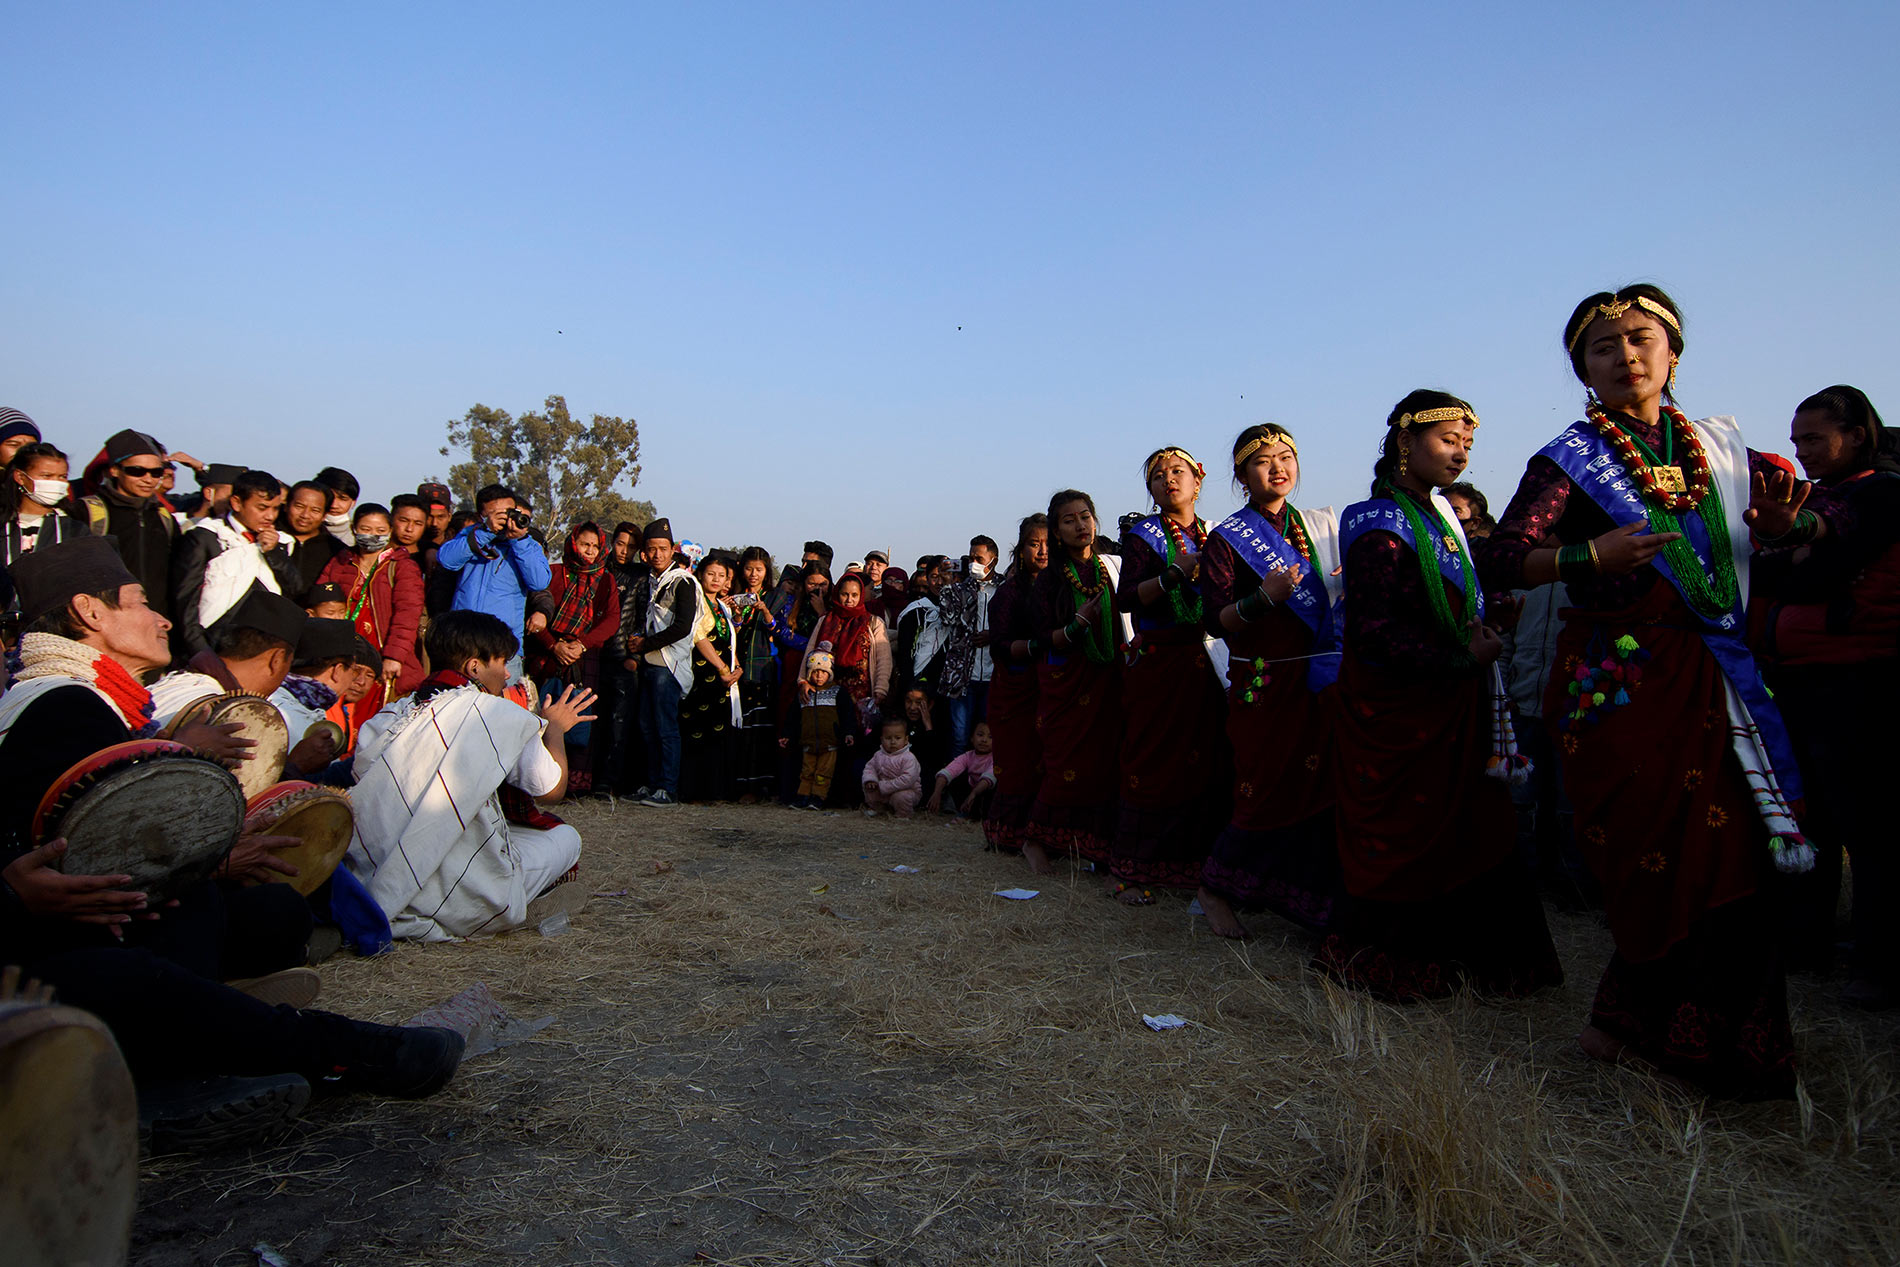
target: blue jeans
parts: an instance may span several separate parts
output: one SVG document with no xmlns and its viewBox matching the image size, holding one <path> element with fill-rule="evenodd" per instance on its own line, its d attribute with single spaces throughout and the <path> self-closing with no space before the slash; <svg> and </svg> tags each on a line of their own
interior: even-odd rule
<svg viewBox="0 0 1900 1267">
<path fill-rule="evenodd" d="M 948 700 L 951 743 L 946 759 L 953 759 L 969 749 L 969 738 L 976 724 L 986 720 L 989 683 L 972 681 L 966 684 L 964 692 L 961 696 Z"/>
<path fill-rule="evenodd" d="M 642 662 L 639 672 L 638 701 L 639 727 L 645 750 L 646 786 L 653 791 L 663 790 L 677 797 L 681 749 L 679 717 L 683 691 L 670 669 Z"/>
</svg>

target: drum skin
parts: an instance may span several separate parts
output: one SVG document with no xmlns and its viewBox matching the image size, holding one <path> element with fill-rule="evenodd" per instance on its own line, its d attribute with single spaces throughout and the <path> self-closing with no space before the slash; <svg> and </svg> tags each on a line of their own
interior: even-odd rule
<svg viewBox="0 0 1900 1267">
<path fill-rule="evenodd" d="M 36 845 L 63 835 L 69 844 L 58 869 L 75 874 L 132 876 L 127 888 L 148 893 L 154 901 L 171 899 L 208 878 L 235 844 L 242 827 L 245 805 L 237 780 L 219 764 L 194 755 L 182 745 L 162 740 L 139 740 L 108 747 L 78 763 L 56 779 L 40 803 L 32 824 Z"/>
<path fill-rule="evenodd" d="M 78 1009 L 35 1002 L 0 1000 L 0 1247 L 8 1264 L 112 1264 L 125 1262 L 136 1201 L 138 1145 L 137 1101 L 132 1079 L 112 1035 L 96 1017 Z"/>
<path fill-rule="evenodd" d="M 279 710 L 266 697 L 246 692 L 232 692 L 227 694 L 201 697 L 180 709 L 164 729 L 163 737 L 169 739 L 184 727 L 198 723 L 217 725 L 236 723 L 239 727 L 235 737 L 252 740 L 254 744 L 248 759 L 240 763 L 234 771 L 247 799 L 262 794 L 281 779 L 289 749 L 288 729 Z"/>
<path fill-rule="evenodd" d="M 338 753 L 342 753 L 346 745 L 346 736 L 343 728 L 334 721 L 325 718 L 312 723 L 305 732 L 303 739 L 311 739 L 319 735 L 329 735 L 334 750 Z"/>
<path fill-rule="evenodd" d="M 243 835 L 297 836 L 303 843 L 272 851 L 298 868 L 298 875 L 281 877 L 281 881 L 307 896 L 327 881 L 348 850 L 353 835 L 353 814 L 347 794 L 340 790 L 299 781 L 286 781 L 249 800 Z"/>
</svg>

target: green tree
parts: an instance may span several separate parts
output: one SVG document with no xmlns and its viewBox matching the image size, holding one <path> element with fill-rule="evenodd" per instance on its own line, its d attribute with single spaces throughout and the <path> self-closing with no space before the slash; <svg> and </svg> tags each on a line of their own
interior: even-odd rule
<svg viewBox="0 0 1900 1267">
<path fill-rule="evenodd" d="M 557 545 L 571 525 L 592 520 L 610 534 L 617 521 L 643 524 L 656 515 L 651 504 L 631 497 L 640 475 L 638 425 L 634 419 L 596 414 L 585 425 L 571 415 L 563 395 L 549 395 L 540 411 L 511 416 L 508 412 L 477 403 L 460 419 L 447 422 L 448 444 L 439 450 L 444 457 L 466 455 L 452 466 L 446 481 L 459 500 L 471 506 L 478 489 L 492 483 L 503 483 L 525 495 L 551 545 Z"/>
</svg>

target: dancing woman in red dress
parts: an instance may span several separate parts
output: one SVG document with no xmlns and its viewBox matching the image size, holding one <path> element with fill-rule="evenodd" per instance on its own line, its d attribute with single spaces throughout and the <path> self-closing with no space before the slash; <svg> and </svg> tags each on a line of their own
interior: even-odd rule
<svg viewBox="0 0 1900 1267">
<path fill-rule="evenodd" d="M 1053 855 L 1071 855 L 1105 865 L 1116 825 L 1121 656 L 1127 638 L 1114 601 L 1120 561 L 1096 554 L 1097 519 L 1093 499 L 1078 490 L 1063 490 L 1050 499 L 1047 519 L 1056 542 L 1050 565 L 1037 579 L 1031 593 L 1031 626 L 1037 631 L 1032 648 L 1039 654 L 1037 728 L 1043 756 L 1043 775 L 1029 816 L 1022 853 L 1038 873 L 1054 872 Z"/>
<path fill-rule="evenodd" d="M 1600 884 L 1616 946 L 1579 1042 L 1597 1060 L 1639 1062 L 1720 1095 L 1741 1098 L 1789 1097 L 1796 1080 L 1784 980 L 1764 881 L 1776 860 L 1792 871 L 1812 857 L 1792 818 L 1799 782 L 1780 719 L 1741 635 L 1748 583 L 1749 533 L 1778 545 L 1825 534 L 1825 512 L 1800 516 L 1792 475 L 1745 448 L 1732 417 L 1689 422 L 1673 405 L 1673 373 L 1684 346 L 1680 311 L 1660 288 L 1639 285 L 1586 298 L 1564 326 L 1564 344 L 1577 376 L 1590 390 L 1585 417 L 1530 459 L 1516 495 L 1483 551 L 1485 581 L 1494 591 L 1564 580 L 1571 601 L 1546 694 L 1545 721 L 1554 731 L 1580 848 Z"/>
<path fill-rule="evenodd" d="M 1391 413 L 1370 499 L 1347 508 L 1341 518 L 1345 625 L 1335 730 L 1334 773 L 1343 891 L 1315 964 L 1344 983 L 1399 1002 L 1451 993 L 1462 982 L 1486 991 L 1517 996 L 1561 981 L 1562 974 L 1537 894 L 1514 852 L 1516 823 L 1507 780 L 1518 760 L 1496 667 L 1502 641 L 1483 622 L 1483 603 L 1467 542 L 1440 490 L 1456 481 L 1466 465 L 1478 420 L 1468 404 L 1441 391 L 1410 393 Z"/>
<path fill-rule="evenodd" d="M 1147 486 L 1158 512 L 1128 525 L 1122 533 L 1117 606 L 1131 617 L 1136 631 L 1123 675 L 1119 821 L 1112 849 L 1113 891 L 1125 905 L 1151 904 L 1153 887 L 1198 888 L 1209 847 L 1226 819 L 1230 761 L 1225 734 L 1222 683 L 1202 621 L 1202 598 L 1194 583 L 1209 531 L 1195 509 L 1205 470 L 1186 450 L 1171 446 L 1156 451 L 1143 463 Z"/>
<path fill-rule="evenodd" d="M 987 845 L 1012 852 L 1022 850 L 1031 807 L 1042 779 L 1042 758 L 1037 726 L 1038 699 L 1036 658 L 1032 653 L 1031 592 L 1037 578 L 1047 567 L 1049 556 L 1047 515 L 1038 512 L 1022 520 L 1010 568 L 990 603 L 991 651 L 995 669 L 989 694 L 986 719 L 991 728 L 996 784 L 983 821 Z"/>
<path fill-rule="evenodd" d="M 1267 909 L 1314 932 L 1325 928 L 1339 887 L 1331 761 L 1333 693 L 1320 690 L 1337 678 L 1338 658 L 1331 611 L 1338 564 L 1337 516 L 1330 507 L 1301 510 L 1289 499 L 1301 477 L 1294 435 L 1274 423 L 1243 430 L 1233 446 L 1234 477 L 1247 491 L 1247 504 L 1213 527 L 1199 563 L 1205 628 L 1225 641 L 1228 657 L 1227 731 L 1234 759 L 1233 812 L 1204 865 L 1198 897 L 1212 931 L 1235 939 L 1249 934 L 1235 911 Z"/>
</svg>

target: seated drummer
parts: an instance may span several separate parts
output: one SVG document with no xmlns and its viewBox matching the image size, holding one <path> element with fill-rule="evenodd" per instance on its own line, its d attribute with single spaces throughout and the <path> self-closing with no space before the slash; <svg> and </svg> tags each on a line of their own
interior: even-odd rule
<svg viewBox="0 0 1900 1267">
<path fill-rule="evenodd" d="M 94 1012 L 110 1027 L 146 1097 L 148 1081 L 239 1076 L 222 1105 L 213 1102 L 226 1083 L 196 1090 L 190 1111 L 239 1131 L 246 1114 L 295 1111 L 316 1081 L 393 1095 L 428 1095 L 446 1083 L 460 1059 L 462 1040 L 449 1030 L 379 1027 L 310 1009 L 271 1005 L 220 983 L 301 965 L 311 917 L 302 897 L 282 883 L 239 888 L 208 881 L 154 910 L 143 893 L 123 890 L 127 876 L 67 874 L 55 868 L 66 847 L 59 839 L 34 848 L 30 823 L 43 796 L 67 769 L 101 749 L 155 733 L 151 700 L 138 676 L 169 661 L 168 621 L 154 610 L 108 540 L 88 536 L 33 551 L 12 569 L 21 602 L 23 671 L 0 701 L 0 849 L 8 860 L 0 873 L 0 959 L 53 986 L 64 1003 Z"/>
<path fill-rule="evenodd" d="M 284 718 L 291 741 L 300 745 L 313 726 L 328 719 L 334 722 L 340 709 L 347 710 L 350 702 L 362 699 L 381 664 L 380 654 L 365 662 L 367 643 L 347 619 L 308 618 L 297 642 L 294 665 L 269 700 Z M 313 778 L 324 767 L 304 768 L 294 756 L 286 762 L 285 778 Z M 335 724 L 346 738 L 336 751 L 339 756 L 349 751 L 351 736 L 347 720 Z"/>
<path fill-rule="evenodd" d="M 291 669 L 307 617 L 296 603 L 257 585 L 216 624 L 211 632 L 212 647 L 193 656 L 183 669 L 163 675 L 151 686 L 154 720 L 163 728 L 186 706 L 205 697 L 240 691 L 269 698 L 280 688 Z M 291 778 L 323 770 L 336 755 L 337 745 L 327 735 L 304 739 L 300 730 L 293 730 L 285 774 Z M 235 740 L 235 744 L 248 750 L 251 741 Z"/>
<path fill-rule="evenodd" d="M 360 727 L 373 713 L 363 710 L 362 703 L 372 687 L 382 681 L 381 651 L 359 634 L 357 638 L 353 679 L 344 689 L 337 703 L 325 714 L 331 721 L 336 722 L 345 735 L 344 746 L 339 755 L 339 760 L 353 756 Z"/>
<path fill-rule="evenodd" d="M 356 832 L 346 863 L 388 917 L 395 937 L 441 940 L 505 931 L 529 921 L 529 902 L 549 892 L 577 866 L 582 842 L 575 829 L 535 805 L 535 800 L 559 800 L 567 785 L 566 731 L 593 716 L 585 711 L 595 698 L 592 690 L 570 686 L 537 716 L 502 696 L 519 643 L 507 625 L 487 612 L 453 611 L 435 617 L 426 639 L 429 662 L 439 668 L 412 695 L 390 703 L 363 724 L 352 765 L 355 781 L 351 796 Z"/>
</svg>

